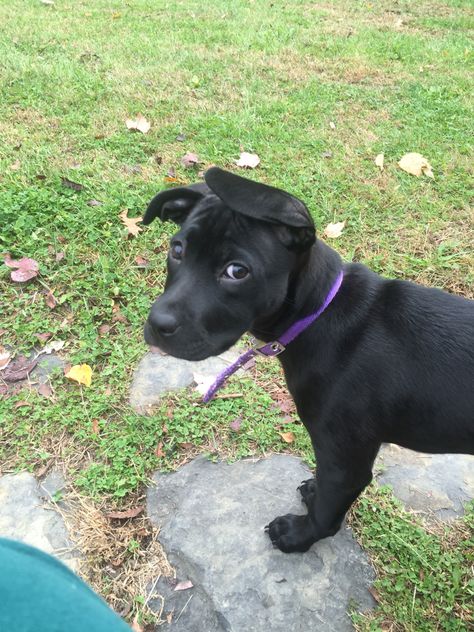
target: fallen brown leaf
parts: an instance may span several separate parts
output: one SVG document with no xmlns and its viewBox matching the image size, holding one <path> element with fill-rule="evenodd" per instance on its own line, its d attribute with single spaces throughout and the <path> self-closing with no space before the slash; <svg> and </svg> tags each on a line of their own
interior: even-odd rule
<svg viewBox="0 0 474 632">
<path fill-rule="evenodd" d="M 57 302 L 52 292 L 50 291 L 46 294 L 45 298 L 45 302 L 47 306 L 51 309 L 55 308 L 57 304 Z"/>
<path fill-rule="evenodd" d="M 27 378 L 30 372 L 34 369 L 38 362 L 38 358 L 31 360 L 24 356 L 19 356 L 18 358 L 10 362 L 8 366 L 3 369 L 2 374 L 2 379 L 6 382 L 18 382 Z"/>
<path fill-rule="evenodd" d="M 52 337 L 53 333 L 51 332 L 47 332 L 43 333 L 36 333 L 34 334 L 36 338 L 42 342 L 46 342 L 48 339 Z"/>
<path fill-rule="evenodd" d="M 345 226 L 345 221 L 334 223 L 329 223 L 324 230 L 323 234 L 329 238 L 336 238 L 340 236 Z"/>
<path fill-rule="evenodd" d="M 0 346 L 0 370 L 2 370 L 6 368 L 10 362 L 11 360 L 11 352 L 6 349 L 2 346 Z"/>
<path fill-rule="evenodd" d="M 111 325 L 107 324 L 103 324 L 99 326 L 98 331 L 100 336 L 103 336 L 107 334 L 111 329 Z"/>
<path fill-rule="evenodd" d="M 64 347 L 65 343 L 66 342 L 62 340 L 58 340 L 56 341 L 52 341 L 46 345 L 45 346 L 39 353 L 40 354 L 50 354 L 54 352 L 56 352 L 60 350 Z"/>
<path fill-rule="evenodd" d="M 372 586 L 368 588 L 369 591 L 372 596 L 377 603 L 380 603 L 380 595 L 378 591 L 373 587 Z"/>
<path fill-rule="evenodd" d="M 13 269 L 11 273 L 11 279 L 16 282 L 24 282 L 36 277 L 39 271 L 39 265 L 37 261 L 31 258 L 23 258 L 19 260 L 13 260 L 8 253 L 4 257 L 4 264 Z"/>
<path fill-rule="evenodd" d="M 184 450 L 188 450 L 194 448 L 195 446 L 193 443 L 189 442 L 180 442 L 178 446 Z"/>
<path fill-rule="evenodd" d="M 44 397 L 48 398 L 49 399 L 52 397 L 53 393 L 51 386 L 47 383 L 42 383 L 38 388 L 38 393 Z"/>
<path fill-rule="evenodd" d="M 260 158 L 257 154 L 253 154 L 246 152 L 241 152 L 239 159 L 236 163 L 237 166 L 243 168 L 248 168 L 253 169 L 257 167 L 260 162 Z"/>
<path fill-rule="evenodd" d="M 163 442 L 159 442 L 159 443 L 155 450 L 155 455 L 159 458 L 161 458 L 165 456 L 165 454 L 162 448 L 163 448 Z"/>
<path fill-rule="evenodd" d="M 419 177 L 423 174 L 430 178 L 434 178 L 431 165 L 429 163 L 421 154 L 414 152 L 409 152 L 402 157 L 398 163 L 399 167 L 406 172 L 412 175 Z"/>
<path fill-rule="evenodd" d="M 138 505 L 140 506 L 123 511 L 113 511 L 105 513 L 105 517 L 112 519 L 118 519 L 122 520 L 133 518 L 141 514 L 144 510 L 144 505 Z"/>
<path fill-rule="evenodd" d="M 295 436 L 293 432 L 280 432 L 278 433 L 286 443 L 293 443 L 295 439 Z"/>
<path fill-rule="evenodd" d="M 92 432 L 94 435 L 98 435 L 99 433 L 99 420 L 97 419 L 93 419 L 92 422 Z"/>
<path fill-rule="evenodd" d="M 142 217 L 130 218 L 127 215 L 127 210 L 125 210 L 120 213 L 119 217 L 120 217 L 123 224 L 127 227 L 128 231 L 128 235 L 136 236 L 143 229 L 137 225 L 141 221 Z"/>
<path fill-rule="evenodd" d="M 199 164 L 199 160 L 198 156 L 194 153 L 189 152 L 185 154 L 181 160 L 182 165 L 186 168 L 190 168 L 194 167 Z"/>
<path fill-rule="evenodd" d="M 139 131 L 144 134 L 148 133 L 152 125 L 140 114 L 134 119 L 126 119 L 126 125 L 129 130 L 134 131 Z"/>
<path fill-rule="evenodd" d="M 229 425 L 229 426 L 233 431 L 237 432 L 239 431 L 243 420 L 241 416 L 237 416 Z"/>
<path fill-rule="evenodd" d="M 138 267 L 141 268 L 145 268 L 149 265 L 149 261 L 140 255 L 137 255 L 135 258 L 135 262 Z"/>
<path fill-rule="evenodd" d="M 62 176 L 61 181 L 62 185 L 67 188 L 71 189 L 75 191 L 82 191 L 85 187 L 81 184 L 68 179 L 69 178 L 63 177 Z"/>
<path fill-rule="evenodd" d="M 32 403 L 24 400 L 19 400 L 21 401 L 16 402 L 13 407 L 15 409 L 17 409 L 21 407 L 32 407 L 33 405 Z"/>
</svg>

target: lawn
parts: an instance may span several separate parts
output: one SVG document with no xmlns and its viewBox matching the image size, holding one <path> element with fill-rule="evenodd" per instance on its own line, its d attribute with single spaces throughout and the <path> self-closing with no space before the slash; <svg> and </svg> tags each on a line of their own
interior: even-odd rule
<svg viewBox="0 0 474 632">
<path fill-rule="evenodd" d="M 45 396 L 26 390 L 0 398 L 0 459 L 3 471 L 28 469 L 38 474 L 59 463 L 79 494 L 98 507 L 133 507 L 153 469 L 174 467 L 199 452 L 229 458 L 287 450 L 311 459 L 310 444 L 300 423 L 289 413 L 278 367 L 261 361 L 251 378 L 236 380 L 227 388 L 246 395 L 199 407 L 192 392 L 168 399 L 149 415 L 139 415 L 128 406 L 127 396 L 133 369 L 146 350 L 141 333 L 149 305 L 163 287 L 166 246 L 173 226 L 155 224 L 132 237 L 119 217 L 125 209 L 130 217 L 139 217 L 153 195 L 163 187 L 199 180 L 199 173 L 213 163 L 288 190 L 305 200 L 321 232 L 329 222 L 346 221 L 342 235 L 330 242 L 348 260 L 361 261 L 383 275 L 408 279 L 474 297 L 472 150 L 474 10 L 469 0 L 378 1 L 340 0 L 326 2 L 251 0 L 224 1 L 100 0 L 79 1 L 4 0 L 0 5 L 0 253 L 37 259 L 41 274 L 26 284 L 11 282 L 9 268 L 0 264 L 0 344 L 19 353 L 43 346 L 40 336 L 65 343 L 60 353 L 70 365 L 86 363 L 94 370 L 89 389 L 70 381 L 59 370 L 51 378 L 52 392 Z M 396 504 L 389 493 L 370 490 L 352 513 L 352 524 L 378 570 L 378 612 L 356 623 L 361 630 L 467 630 L 473 624 L 473 551 L 472 516 L 445 531 L 429 532 Z M 409 176 L 397 166 L 399 158 L 409 151 L 420 152 L 431 163 L 435 178 Z M 258 154 L 261 161 L 256 170 L 245 174 L 234 165 L 242 150 Z M 152 124 L 148 134 L 128 130 L 124 121 L 141 114 Z M 199 155 L 199 165 L 187 169 L 181 162 L 187 151 Z M 373 162 L 379 153 L 385 154 L 383 172 Z M 239 433 L 228 425 L 235 418 L 243 418 Z M 281 430 L 295 435 L 291 444 L 282 440 Z M 133 558 L 141 543 L 125 548 Z M 397 532 L 400 538 L 387 541 L 386 532 Z M 105 584 L 99 587 L 107 597 L 113 590 Z"/>
</svg>

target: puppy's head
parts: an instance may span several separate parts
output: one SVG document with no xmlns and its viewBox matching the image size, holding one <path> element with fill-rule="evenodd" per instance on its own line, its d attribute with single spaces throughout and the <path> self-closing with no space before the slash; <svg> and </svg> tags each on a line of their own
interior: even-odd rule
<svg viewBox="0 0 474 632">
<path fill-rule="evenodd" d="M 204 183 L 163 191 L 152 200 L 142 222 L 149 225 L 156 216 L 163 221 L 172 220 L 181 226 L 171 240 L 168 256 L 168 274 L 164 292 L 152 305 L 145 328 L 145 338 L 147 342 L 174 356 L 190 360 L 199 360 L 223 352 L 235 343 L 255 322 L 276 313 L 285 300 L 290 276 L 300 257 L 315 241 L 314 224 L 304 204 L 286 192 L 252 181 L 214 167 L 207 171 Z"/>
</svg>

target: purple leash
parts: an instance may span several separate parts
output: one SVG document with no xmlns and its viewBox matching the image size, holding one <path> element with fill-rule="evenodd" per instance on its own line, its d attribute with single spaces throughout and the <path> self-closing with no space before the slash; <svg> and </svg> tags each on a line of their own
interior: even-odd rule
<svg viewBox="0 0 474 632">
<path fill-rule="evenodd" d="M 343 279 L 343 271 L 341 270 L 329 292 L 324 302 L 317 311 L 300 320 L 296 321 L 278 340 L 267 343 L 259 347 L 253 347 L 249 349 L 244 353 L 233 363 L 221 372 L 203 397 L 203 402 L 208 403 L 222 386 L 228 377 L 234 373 L 251 359 L 257 353 L 265 356 L 274 357 L 283 352 L 288 344 L 292 341 L 319 317 L 326 309 L 335 297 L 341 286 Z"/>
</svg>

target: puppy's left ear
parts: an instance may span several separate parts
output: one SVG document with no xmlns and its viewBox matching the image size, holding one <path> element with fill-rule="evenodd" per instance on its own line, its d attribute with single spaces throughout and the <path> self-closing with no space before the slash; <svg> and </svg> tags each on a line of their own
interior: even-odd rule
<svg viewBox="0 0 474 632">
<path fill-rule="evenodd" d="M 295 197 L 286 192 L 276 188 L 253 181 L 212 166 L 205 174 L 205 180 L 210 189 L 232 210 L 255 219 L 277 225 L 277 234 L 286 247 L 292 250 L 303 251 L 310 247 L 316 239 L 314 223 L 304 203 Z"/>
<path fill-rule="evenodd" d="M 200 199 L 211 192 L 206 183 L 198 183 L 185 187 L 178 187 L 162 191 L 154 197 L 148 206 L 142 221 L 143 225 L 149 225 L 157 216 L 163 221 L 170 220 L 178 224 L 181 224 L 194 206 Z"/>
</svg>

